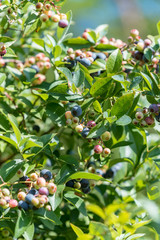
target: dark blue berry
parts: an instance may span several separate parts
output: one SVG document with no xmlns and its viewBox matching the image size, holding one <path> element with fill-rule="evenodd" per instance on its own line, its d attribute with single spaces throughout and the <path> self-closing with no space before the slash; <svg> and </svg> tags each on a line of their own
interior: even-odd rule
<svg viewBox="0 0 160 240">
<path fill-rule="evenodd" d="M 133 55 L 133 57 L 137 60 L 142 60 L 144 56 L 145 55 L 141 52 L 137 51 L 135 51 Z"/>
<path fill-rule="evenodd" d="M 65 67 L 69 68 L 70 69 L 71 69 L 76 66 L 76 61 L 68 59 L 66 65 L 65 63 Z"/>
<path fill-rule="evenodd" d="M 88 188 L 82 188 L 82 192 L 86 194 L 87 194 L 91 191 L 90 187 L 86 187 Z"/>
<path fill-rule="evenodd" d="M 83 179 L 80 181 L 81 187 L 81 188 L 85 188 L 89 187 L 89 180 L 85 179 Z"/>
<path fill-rule="evenodd" d="M 74 188 L 74 182 L 75 184 L 74 180 L 71 180 L 67 182 L 66 185 L 68 187 Z"/>
<path fill-rule="evenodd" d="M 96 53 L 96 59 L 101 59 L 105 60 L 106 59 L 106 55 L 103 53 Z"/>
<path fill-rule="evenodd" d="M 28 176 L 24 176 L 20 178 L 19 177 L 19 181 L 26 181 L 30 178 Z"/>
<path fill-rule="evenodd" d="M 97 56 L 96 57 L 96 53 L 92 52 L 92 58 L 95 60 Z"/>
<path fill-rule="evenodd" d="M 39 67 L 36 65 L 32 65 L 31 68 L 37 71 L 35 72 L 37 73 L 41 72 L 40 71 Z"/>
<path fill-rule="evenodd" d="M 102 175 L 102 177 L 107 178 L 113 178 L 116 172 L 117 171 L 113 168 L 111 168 L 107 170 L 105 174 L 104 172 Z"/>
<path fill-rule="evenodd" d="M 38 125 L 34 125 L 33 128 L 34 131 L 39 132 L 40 131 L 40 127 Z"/>
<path fill-rule="evenodd" d="M 40 176 L 41 177 L 42 177 L 47 181 L 51 180 L 53 177 L 51 172 L 47 169 L 43 169 L 42 171 L 41 169 Z"/>
<path fill-rule="evenodd" d="M 82 110 L 80 106 L 77 105 L 73 107 L 71 111 L 71 112 L 74 117 L 78 117 L 82 115 Z"/>
<path fill-rule="evenodd" d="M 95 162 L 91 162 L 93 161 L 89 162 L 87 165 L 87 168 L 91 167 L 95 167 L 96 166 Z"/>
<path fill-rule="evenodd" d="M 86 138 L 88 135 L 90 130 L 88 129 L 90 128 L 85 127 L 82 131 L 81 133 L 82 137 Z"/>
<path fill-rule="evenodd" d="M 38 193 L 38 191 L 36 189 L 32 188 L 28 193 L 28 194 L 37 195 Z"/>
<path fill-rule="evenodd" d="M 34 197 L 34 195 L 30 193 L 28 193 L 25 198 L 25 201 L 30 204 L 32 200 Z"/>
<path fill-rule="evenodd" d="M 19 200 L 18 206 L 20 209 L 24 209 L 25 211 L 28 210 L 29 206 L 27 202 L 26 204 L 26 202 L 21 200 L 20 202 Z"/>
<path fill-rule="evenodd" d="M 87 58 L 81 58 L 80 56 L 76 58 L 76 61 L 80 62 L 83 66 L 88 67 L 91 65 L 91 61 Z"/>
<path fill-rule="evenodd" d="M 149 107 L 149 111 L 152 113 L 158 113 L 159 111 L 159 106 L 158 108 L 157 104 L 151 104 Z"/>
</svg>

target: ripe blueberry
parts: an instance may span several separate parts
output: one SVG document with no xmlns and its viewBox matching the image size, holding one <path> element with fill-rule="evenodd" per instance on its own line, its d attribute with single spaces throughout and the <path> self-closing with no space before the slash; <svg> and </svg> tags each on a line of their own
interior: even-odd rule
<svg viewBox="0 0 160 240">
<path fill-rule="evenodd" d="M 29 206 L 27 202 L 21 200 L 20 202 L 19 200 L 18 206 L 20 209 L 24 209 L 25 211 L 29 209 Z"/>
<path fill-rule="evenodd" d="M 37 65 L 33 65 L 30 67 L 36 71 L 36 73 L 37 73 L 41 72 L 40 71 L 39 67 Z"/>
<path fill-rule="evenodd" d="M 76 56 L 76 61 L 80 62 L 83 66 L 88 67 L 91 65 L 91 61 L 87 58 L 81 58 L 79 55 L 77 58 Z"/>
<path fill-rule="evenodd" d="M 151 113 L 155 113 L 159 112 L 159 106 L 158 108 L 157 104 L 152 104 L 149 106 L 149 110 Z"/>
<path fill-rule="evenodd" d="M 89 187 L 89 180 L 85 179 L 82 179 L 80 182 L 82 188 L 85 188 Z"/>
<path fill-rule="evenodd" d="M 74 180 L 71 180 L 67 182 L 66 185 L 68 187 L 74 188 Z"/>
<path fill-rule="evenodd" d="M 34 195 L 30 193 L 28 193 L 25 198 L 25 201 L 30 204 L 32 200 L 34 197 Z"/>
<path fill-rule="evenodd" d="M 82 115 L 82 110 L 80 106 L 77 105 L 73 107 L 71 111 L 71 113 L 74 117 L 78 117 Z"/>
<path fill-rule="evenodd" d="M 86 187 L 88 188 L 82 188 L 82 192 L 86 194 L 87 194 L 91 191 L 90 187 Z"/>
<path fill-rule="evenodd" d="M 45 169 L 43 169 L 42 171 L 41 169 L 40 176 L 41 177 L 43 177 L 46 181 L 50 181 L 53 177 L 51 172 L 49 170 Z"/>
<path fill-rule="evenodd" d="M 28 194 L 37 195 L 38 193 L 38 191 L 36 189 L 32 188 L 28 193 Z"/>
<path fill-rule="evenodd" d="M 85 127 L 81 133 L 82 137 L 86 138 L 88 135 L 90 130 L 88 129 L 90 128 Z"/>
</svg>

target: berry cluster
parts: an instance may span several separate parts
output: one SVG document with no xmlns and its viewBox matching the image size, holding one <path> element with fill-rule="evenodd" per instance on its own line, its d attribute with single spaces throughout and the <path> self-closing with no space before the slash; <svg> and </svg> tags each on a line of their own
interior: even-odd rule
<svg viewBox="0 0 160 240">
<path fill-rule="evenodd" d="M 78 181 L 79 180 L 72 179 L 74 180 L 69 180 L 66 184 L 66 186 L 71 188 L 80 189 L 83 193 L 88 194 L 91 190 L 90 185 L 90 181 L 87 179 L 82 179 Z"/>
<path fill-rule="evenodd" d="M 47 70 L 51 68 L 51 66 L 50 59 L 43 53 L 39 53 L 34 57 L 32 56 L 27 59 L 26 59 L 24 63 L 20 62 L 20 61 L 16 63 L 16 66 L 22 73 L 25 67 L 29 67 L 35 70 L 36 72 L 35 76 L 35 80 L 31 83 L 34 85 L 39 85 L 46 80 L 46 76 L 45 75 Z"/>
<path fill-rule="evenodd" d="M 70 69 L 74 68 L 76 66 L 77 62 L 81 63 L 83 66 L 88 67 L 97 59 L 101 59 L 106 60 L 107 55 L 101 52 L 93 52 L 84 50 L 83 52 L 81 49 L 79 49 L 74 51 L 72 48 L 69 48 L 67 51 L 67 55 L 64 59 L 65 63 L 65 67 L 69 68 Z"/>
<path fill-rule="evenodd" d="M 136 109 L 135 117 L 132 122 L 134 123 L 132 124 L 142 127 L 149 127 L 147 126 L 153 127 L 155 123 L 155 118 L 159 123 L 160 121 L 160 104 L 151 104 L 149 107 L 149 108 L 144 107 L 143 109 L 139 108 Z"/>
<path fill-rule="evenodd" d="M 99 43 L 111 45 L 119 48 L 122 48 L 125 44 L 122 40 L 113 38 L 108 39 L 106 36 L 103 36 L 99 41 Z M 88 35 L 88 33 L 92 31 L 89 29 L 85 29 L 82 35 L 83 38 L 87 40 L 88 40 L 89 33 Z"/>
<path fill-rule="evenodd" d="M 55 5 L 50 5 L 52 4 L 48 3 L 43 4 L 42 2 L 38 2 L 36 5 L 36 10 L 40 12 L 40 20 L 43 22 L 47 22 L 50 18 L 53 22 L 58 23 L 58 26 L 62 28 L 66 28 L 68 26 L 68 22 L 66 14 L 62 13 L 59 13 L 59 12 L 55 6 Z M 53 6 L 54 6 L 57 11 L 57 14 L 54 13 L 54 11 L 52 11 Z"/>
<path fill-rule="evenodd" d="M 21 176 L 19 180 L 20 181 L 15 184 L 19 183 L 23 184 L 26 187 L 23 191 L 21 188 L 17 194 L 17 198 L 19 202 L 14 198 L 13 197 L 11 192 L 8 188 L 4 188 L 6 187 L 0 189 L 0 206 L 5 209 L 9 207 L 14 208 L 18 206 L 19 209 L 24 209 L 25 211 L 31 209 L 36 209 L 44 207 L 48 210 L 50 211 L 51 210 L 51 206 L 49 204 L 49 200 L 47 196 L 52 195 L 56 192 L 57 188 L 52 179 L 53 178 L 52 174 L 49 170 L 45 169 L 43 169 L 39 174 L 37 173 L 31 173 L 29 177 L 27 176 L 22 176 L 20 175 L 23 175 L 23 171 L 21 170 L 18 171 L 16 175 Z"/>
</svg>

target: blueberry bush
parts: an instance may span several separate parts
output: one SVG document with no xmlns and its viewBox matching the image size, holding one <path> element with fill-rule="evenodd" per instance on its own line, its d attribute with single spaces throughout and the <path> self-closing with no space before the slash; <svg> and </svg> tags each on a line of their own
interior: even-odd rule
<svg viewBox="0 0 160 240">
<path fill-rule="evenodd" d="M 29 240 L 35 239 L 80 240 L 132 240 L 136 239 L 149 240 L 158 240 L 160 236 L 160 179 L 160 82 L 159 78 L 160 40 L 160 21 L 157 25 L 157 36 L 148 35 L 145 39 L 141 39 L 138 29 L 132 29 L 126 42 L 113 38 L 107 39 L 108 25 L 104 24 L 94 29 L 87 29 L 77 39 L 69 32 L 69 28 L 72 23 L 72 15 L 71 10 L 65 14 L 61 11 L 64 0 L 1 0 L 0 5 L 0 153 L 0 239 Z"/>
</svg>

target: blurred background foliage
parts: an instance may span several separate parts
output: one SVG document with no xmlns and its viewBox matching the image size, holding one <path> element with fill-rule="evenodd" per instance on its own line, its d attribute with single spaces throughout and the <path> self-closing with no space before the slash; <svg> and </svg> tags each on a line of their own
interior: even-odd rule
<svg viewBox="0 0 160 240">
<path fill-rule="evenodd" d="M 90 28 L 95 29 L 98 25 L 106 23 L 109 24 L 109 28 L 108 37 L 115 37 L 124 40 L 128 37 L 129 32 L 131 28 L 136 28 L 140 31 L 140 35 L 143 39 L 149 34 L 153 35 L 157 35 L 157 31 L 156 24 L 160 19 L 160 0 L 67 0 L 63 7 L 63 12 L 67 11 L 71 9 L 73 13 L 73 17 L 74 23 L 71 28 L 69 32 L 73 32 L 75 36 L 81 35 L 85 28 Z"/>
</svg>

